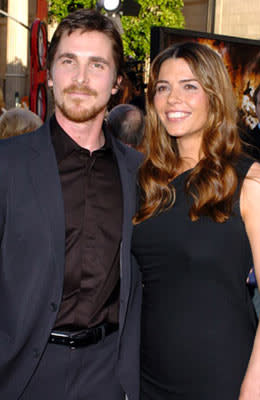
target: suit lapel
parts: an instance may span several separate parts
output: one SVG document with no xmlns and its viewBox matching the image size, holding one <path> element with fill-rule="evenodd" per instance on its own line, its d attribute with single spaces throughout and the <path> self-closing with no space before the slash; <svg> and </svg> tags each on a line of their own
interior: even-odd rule
<svg viewBox="0 0 260 400">
<path fill-rule="evenodd" d="M 131 221 L 134 214 L 136 210 L 136 173 L 141 160 L 142 156 L 136 158 L 136 151 L 134 157 L 132 153 L 132 149 L 127 148 L 117 141 L 112 137 L 113 148 L 116 156 L 119 168 L 122 188 L 123 194 L 123 227 L 122 234 L 123 238 L 130 235 L 132 231 L 132 225 Z"/>
<path fill-rule="evenodd" d="M 64 209 L 63 200 L 60 181 L 55 154 L 51 141 L 49 123 L 45 123 L 35 135 L 32 144 L 34 151 L 34 155 L 30 161 L 30 172 L 35 194 L 38 199 L 40 210 L 46 219 L 50 232 L 51 243 L 53 248 L 51 250 L 54 256 L 56 265 L 58 265 L 58 271 L 60 275 L 60 280 L 61 284 L 63 281 L 65 245 L 65 232 Z"/>
<path fill-rule="evenodd" d="M 122 331 L 124 324 L 131 285 L 131 271 L 130 258 L 131 240 L 133 227 L 132 222 L 132 218 L 136 210 L 136 172 L 143 156 L 138 157 L 138 153 L 133 155 L 133 150 L 127 148 L 117 141 L 112 136 L 112 141 L 119 168 L 123 195 L 123 218 L 122 239 L 120 253 L 120 273 L 121 277 L 120 288 L 120 312 L 119 316 L 120 326 L 120 331 Z"/>
</svg>

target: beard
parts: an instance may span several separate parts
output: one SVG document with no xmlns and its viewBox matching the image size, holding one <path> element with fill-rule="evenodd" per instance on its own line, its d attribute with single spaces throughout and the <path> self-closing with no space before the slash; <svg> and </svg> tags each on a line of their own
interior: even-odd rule
<svg viewBox="0 0 260 400">
<path fill-rule="evenodd" d="M 89 96 L 97 97 L 97 92 L 94 90 L 87 87 L 78 87 L 77 85 L 73 85 L 63 90 L 63 99 L 60 103 L 54 96 L 54 100 L 56 107 L 58 107 L 61 113 L 69 120 L 73 122 L 81 123 L 93 120 L 101 113 L 106 109 L 107 103 L 105 102 L 95 106 L 89 107 L 84 105 L 84 101 L 80 98 L 75 98 L 68 101 L 63 100 L 66 99 L 66 95 L 75 92 L 85 94 Z"/>
</svg>

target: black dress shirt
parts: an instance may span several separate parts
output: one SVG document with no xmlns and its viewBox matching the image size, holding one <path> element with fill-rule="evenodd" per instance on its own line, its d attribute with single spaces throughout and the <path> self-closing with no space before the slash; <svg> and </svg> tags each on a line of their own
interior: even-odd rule
<svg viewBox="0 0 260 400">
<path fill-rule="evenodd" d="M 54 329 L 69 328 L 85 328 L 95 326 L 103 322 L 117 323 L 119 306 L 120 259 L 120 246 L 122 226 L 122 192 L 118 166 L 112 149 L 111 138 L 105 134 L 105 143 L 103 147 L 91 153 L 86 149 L 82 148 L 67 135 L 57 122 L 54 115 L 50 121 L 52 141 L 56 155 L 64 201 L 66 236 L 66 246 L 64 283 L 62 300 Z"/>
</svg>

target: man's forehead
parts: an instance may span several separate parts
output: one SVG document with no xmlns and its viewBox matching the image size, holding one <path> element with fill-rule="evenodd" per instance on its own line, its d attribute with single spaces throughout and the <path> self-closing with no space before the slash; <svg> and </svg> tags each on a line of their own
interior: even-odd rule
<svg viewBox="0 0 260 400">
<path fill-rule="evenodd" d="M 68 30 L 64 31 L 61 36 L 60 41 L 61 42 L 62 41 L 71 39 L 76 36 L 77 36 L 79 41 L 81 38 L 82 36 L 82 40 L 86 40 L 84 38 L 84 36 L 91 36 L 94 38 L 111 42 L 111 40 L 109 36 L 105 33 L 97 30 L 91 30 L 79 29 L 81 28 L 70 31 L 71 30 Z"/>
<path fill-rule="evenodd" d="M 112 41 L 105 33 L 94 30 L 89 31 L 89 30 L 85 31 L 81 29 L 76 30 L 71 32 L 66 30 L 61 36 L 57 49 L 57 53 L 63 52 L 64 50 L 69 51 L 74 49 L 80 51 L 99 51 L 99 47 L 101 47 L 100 51 L 104 54 L 104 52 L 107 56 L 112 55 Z M 89 40 L 86 39 L 86 36 L 90 36 Z"/>
</svg>

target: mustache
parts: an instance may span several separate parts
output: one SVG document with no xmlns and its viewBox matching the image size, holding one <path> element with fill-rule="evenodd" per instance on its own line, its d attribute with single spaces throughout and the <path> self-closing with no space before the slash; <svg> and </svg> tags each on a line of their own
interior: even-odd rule
<svg viewBox="0 0 260 400">
<path fill-rule="evenodd" d="M 74 84 L 70 86 L 65 89 L 64 88 L 64 93 L 68 93 L 68 94 L 76 92 L 79 93 L 85 94 L 91 96 L 97 96 L 97 92 L 93 89 L 92 89 L 87 86 L 79 86 Z"/>
</svg>

